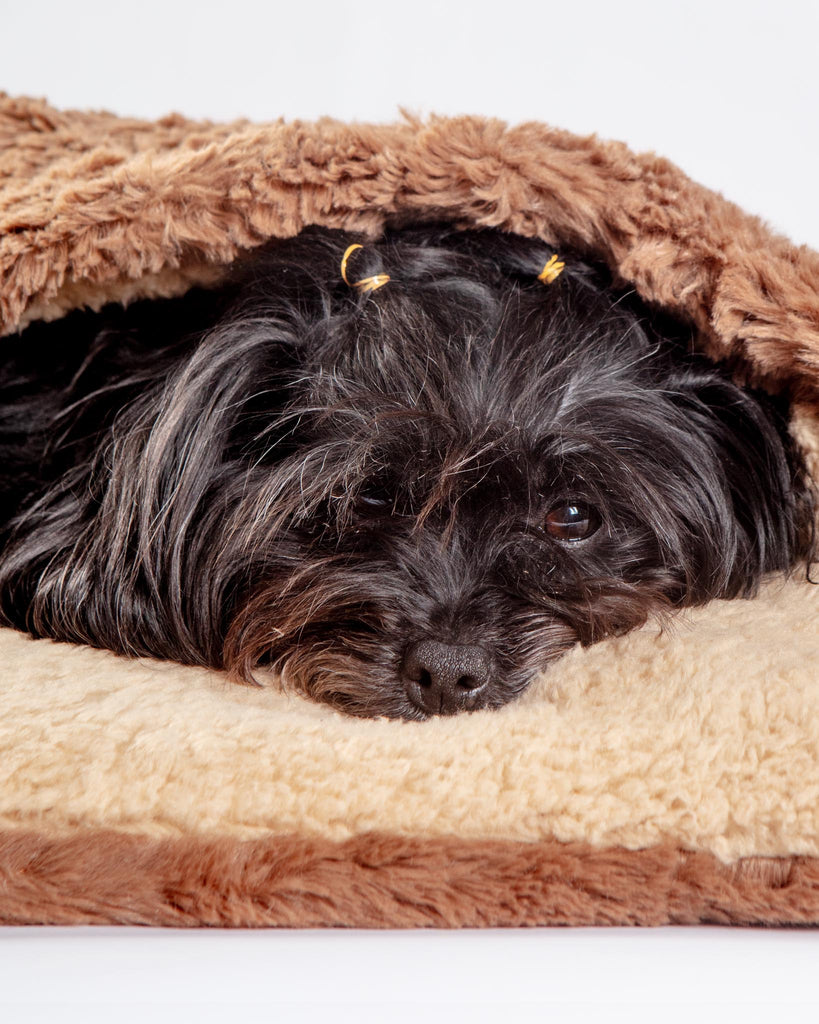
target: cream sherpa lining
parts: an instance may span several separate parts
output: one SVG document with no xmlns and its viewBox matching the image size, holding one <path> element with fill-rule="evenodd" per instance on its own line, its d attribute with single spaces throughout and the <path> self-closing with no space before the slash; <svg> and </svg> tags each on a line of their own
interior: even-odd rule
<svg viewBox="0 0 819 1024">
<path fill-rule="evenodd" d="M 652 626 L 610 643 L 572 652 L 538 681 L 522 700 L 503 709 L 424 723 L 354 720 L 280 690 L 272 680 L 264 690 L 233 686 L 219 674 L 149 661 L 128 661 L 100 651 L 30 639 L 8 630 L 0 633 L 3 664 L 0 758 L 5 777 L 0 828 L 38 827 L 65 834 L 81 825 L 135 831 L 152 837 L 210 833 L 244 839 L 297 833 L 339 840 L 373 830 L 405 836 L 565 840 L 636 849 L 663 842 L 712 852 L 725 862 L 749 855 L 819 854 L 819 640 L 815 627 L 819 604 L 819 586 L 776 582 L 756 601 L 719 602 L 679 617 L 663 636 Z"/>
</svg>

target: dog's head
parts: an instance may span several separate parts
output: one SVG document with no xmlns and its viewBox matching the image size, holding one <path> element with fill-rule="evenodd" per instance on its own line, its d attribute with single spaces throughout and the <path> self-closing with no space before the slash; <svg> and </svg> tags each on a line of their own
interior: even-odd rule
<svg viewBox="0 0 819 1024">
<path fill-rule="evenodd" d="M 224 290 L 117 312 L 106 329 L 94 321 L 91 353 L 79 335 L 56 338 L 59 352 L 70 342 L 81 353 L 70 382 L 45 390 L 56 411 L 49 420 L 38 391 L 25 422 L 38 423 L 52 466 L 41 491 L 16 517 L 0 565 L 0 611 L 4 621 L 42 635 L 228 669 L 248 681 L 266 665 L 309 694 L 359 715 L 415 717 L 502 705 L 571 646 L 619 634 L 680 605 L 753 593 L 764 573 L 787 569 L 810 553 L 812 496 L 784 424 L 782 404 L 736 385 L 725 371 L 692 354 L 686 331 L 613 290 L 604 273 L 565 253 L 565 270 L 553 281 L 538 279 L 554 252 L 542 243 L 501 234 L 431 228 L 400 232 L 352 251 L 345 233 L 317 230 L 263 248 Z"/>
<path fill-rule="evenodd" d="M 238 578 L 225 647 L 225 664 L 245 679 L 266 663 L 311 695 L 355 714 L 415 717 L 503 705 L 570 646 L 624 633 L 658 612 L 708 599 L 752 594 L 764 573 L 791 567 L 810 546 L 811 497 L 777 409 L 693 353 L 668 322 L 660 329 L 632 297 L 617 298 L 597 272 L 575 258 L 552 284 L 537 279 L 552 251 L 542 244 L 490 233 L 457 234 L 429 230 L 393 238 L 352 252 L 345 270 L 349 281 L 391 278 L 372 291 L 346 287 L 338 272 L 348 238 L 322 231 L 269 249 L 242 279 L 240 304 L 200 351 L 210 381 L 221 358 L 234 360 L 229 446 L 238 467 L 223 479 L 220 574 Z"/>
</svg>

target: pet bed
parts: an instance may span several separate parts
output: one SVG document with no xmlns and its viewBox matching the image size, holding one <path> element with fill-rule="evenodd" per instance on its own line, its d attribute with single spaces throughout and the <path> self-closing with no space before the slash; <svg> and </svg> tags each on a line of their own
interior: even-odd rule
<svg viewBox="0 0 819 1024">
<path fill-rule="evenodd" d="M 755 599 L 720 602 L 681 615 L 661 634 L 654 625 L 565 657 L 516 702 L 496 711 L 417 722 L 356 720 L 275 688 L 241 688 L 210 672 L 0 632 L 0 922 L 398 927 L 568 924 L 819 923 L 819 588 L 799 576 L 768 582 Z M 795 396 L 794 430 L 814 462 L 819 411 L 819 255 L 776 234 L 660 157 L 533 123 L 512 127 L 484 118 L 437 118 L 379 127 L 335 122 L 214 125 L 173 116 L 149 123 L 101 113 L 59 112 L 43 102 L 0 96 L 0 330 L 6 334 L 33 320 L 57 318 L 76 307 L 175 294 L 218 279 L 225 264 L 246 249 L 314 223 L 377 235 L 384 225 L 432 219 L 538 235 L 603 260 L 644 298 L 694 325 L 705 353 L 728 362 L 744 380 Z"/>
</svg>

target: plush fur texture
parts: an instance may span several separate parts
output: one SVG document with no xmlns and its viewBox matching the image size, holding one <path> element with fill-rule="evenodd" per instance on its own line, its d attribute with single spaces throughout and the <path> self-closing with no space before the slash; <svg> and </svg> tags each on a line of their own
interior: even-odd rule
<svg viewBox="0 0 819 1024">
<path fill-rule="evenodd" d="M 685 331 L 644 307 L 571 252 L 564 273 L 547 285 L 536 276 L 552 255 L 544 244 L 500 233 L 421 227 L 348 252 L 349 235 L 315 230 L 267 247 L 236 268 L 230 285 L 212 293 L 66 320 L 8 339 L 0 395 L 0 622 L 44 636 L 225 669 L 248 681 L 266 664 L 307 694 L 359 715 L 415 717 L 503 705 L 567 649 L 627 632 L 658 613 L 716 598 L 754 595 L 764 574 L 790 569 L 811 554 L 814 505 L 804 466 L 788 436 L 784 411 L 694 353 Z M 388 274 L 388 283 L 370 292 L 351 288 L 338 271 L 346 250 L 353 280 Z"/>
<path fill-rule="evenodd" d="M 753 858 L 726 866 L 709 854 L 662 847 L 633 852 L 596 850 L 586 844 L 483 842 L 412 839 L 373 834 L 337 843 L 309 837 L 239 842 L 194 838 L 151 840 L 99 830 L 69 838 L 45 837 L 27 832 L 0 838 L 1 924 L 123 924 L 148 926 L 430 928 L 520 927 L 542 925 L 809 924 L 819 919 L 819 861 L 803 858 L 773 859 Z"/>
<path fill-rule="evenodd" d="M 793 578 L 748 601 L 719 602 L 683 612 L 660 637 L 652 625 L 563 657 L 560 666 L 503 709 L 414 723 L 350 718 L 275 690 L 232 686 L 220 673 L 116 657 L 2 631 L 2 913 L 4 921 L 335 924 L 661 923 L 670 921 L 817 922 L 817 675 L 816 588 Z M 729 365 L 736 376 L 799 402 L 796 433 L 803 449 L 815 448 L 819 369 L 819 255 L 794 245 L 658 156 L 537 124 L 513 126 L 482 118 L 435 118 L 386 126 L 298 123 L 213 125 L 173 116 L 151 124 L 106 114 L 56 110 L 41 101 L 0 97 L 0 331 L 125 299 L 174 295 L 223 278 L 225 264 L 272 237 L 293 237 L 309 223 L 379 237 L 387 225 L 429 219 L 516 232 L 606 263 L 617 283 L 692 327 L 696 347 Z M 568 851 L 549 837 L 581 845 Z"/>
<path fill-rule="evenodd" d="M 696 328 L 698 345 L 711 357 L 728 362 L 743 376 L 819 409 L 819 254 L 773 232 L 762 220 L 688 178 L 676 165 L 654 153 L 634 153 L 620 142 L 584 137 L 538 122 L 510 126 L 496 119 L 473 117 L 410 119 L 391 125 L 346 124 L 327 118 L 314 123 L 212 124 L 173 115 L 153 123 L 98 112 L 60 111 L 38 100 L 0 96 L 0 330 L 10 334 L 24 321 L 58 318 L 71 309 L 142 297 L 184 293 L 194 283 L 219 279 L 223 265 L 272 237 L 291 237 L 312 223 L 378 237 L 388 225 L 433 218 L 468 227 L 490 227 L 569 246 L 606 263 L 619 281 Z"/>
<path fill-rule="evenodd" d="M 712 853 L 726 864 L 750 856 L 819 856 L 819 681 L 814 667 L 819 659 L 819 588 L 802 581 L 768 583 L 754 601 L 717 601 L 681 612 L 662 635 L 654 623 L 602 644 L 575 648 L 520 697 L 502 708 L 418 721 L 371 720 L 347 715 L 279 688 L 235 686 L 220 672 L 155 660 L 124 658 L 91 647 L 34 640 L 19 631 L 1 630 L 0 759 L 5 771 L 0 800 L 0 830 L 41 829 L 63 836 L 82 830 L 107 828 L 151 836 L 218 835 L 236 840 L 306 834 L 338 841 L 375 831 L 410 837 L 588 842 L 598 849 L 639 849 L 664 844 Z"/>
</svg>

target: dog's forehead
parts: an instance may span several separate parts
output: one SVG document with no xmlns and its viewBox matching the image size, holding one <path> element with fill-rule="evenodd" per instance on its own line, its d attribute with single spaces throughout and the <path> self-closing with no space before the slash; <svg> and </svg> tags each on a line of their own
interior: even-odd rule
<svg viewBox="0 0 819 1024">
<path fill-rule="evenodd" d="M 431 418 L 423 417 L 403 422 L 396 419 L 386 431 L 374 427 L 372 445 L 365 441 L 366 453 L 359 461 L 360 473 L 359 482 L 365 485 L 375 481 L 391 492 L 411 494 L 415 501 L 422 504 L 427 501 L 448 505 L 456 499 L 484 511 L 496 505 L 499 514 L 508 503 L 528 503 L 550 469 L 543 460 L 543 441 L 506 422 L 492 421 L 465 423 L 453 418 Z"/>
<path fill-rule="evenodd" d="M 448 419 L 475 434 L 487 423 L 511 423 L 535 436 L 570 411 L 581 416 L 592 410 L 596 396 L 617 393 L 629 379 L 639 375 L 641 360 L 649 347 L 638 331 L 625 330 L 616 346 L 602 344 L 588 325 L 511 314 L 481 325 L 466 321 L 460 328 L 442 333 L 427 321 L 405 325 L 394 323 L 366 330 L 344 344 L 327 348 L 313 378 L 314 395 L 318 403 L 355 405 L 364 409 L 390 406 Z"/>
<path fill-rule="evenodd" d="M 338 442 L 337 455 L 345 454 L 345 479 L 364 481 L 382 472 L 391 480 L 409 485 L 412 481 L 450 481 L 447 490 L 475 493 L 476 487 L 504 498 L 529 494 L 547 477 L 569 480 L 598 472 L 608 446 L 617 446 L 618 429 L 629 442 L 634 410 L 625 415 L 628 406 L 645 406 L 642 358 L 646 345 L 638 332 L 626 332 L 615 345 L 603 346 L 585 331 L 517 318 L 476 330 L 474 324 L 444 335 L 423 329 L 376 331 L 328 352 L 317 374 L 305 376 L 311 391 L 309 404 L 319 412 L 324 431 L 316 435 L 323 443 Z"/>
<path fill-rule="evenodd" d="M 432 337 L 421 347 L 369 346 L 328 359 L 311 376 L 301 378 L 310 389 L 310 398 L 319 409 L 354 411 L 377 418 L 381 430 L 425 435 L 434 420 L 437 432 L 451 431 L 473 437 L 487 433 L 505 434 L 511 426 L 537 435 L 552 416 L 552 408 L 577 370 L 551 345 L 540 348 L 522 342 L 515 351 L 482 339 L 454 338 L 445 343 Z M 479 354 L 474 351 L 479 344 L 484 348 Z"/>
</svg>

